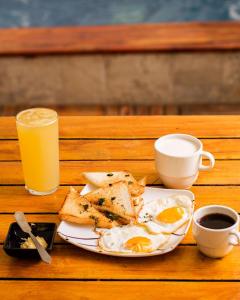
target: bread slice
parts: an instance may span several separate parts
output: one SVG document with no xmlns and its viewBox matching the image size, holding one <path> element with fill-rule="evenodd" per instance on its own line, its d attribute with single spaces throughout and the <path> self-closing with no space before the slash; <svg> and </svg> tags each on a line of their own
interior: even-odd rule
<svg viewBox="0 0 240 300">
<path fill-rule="evenodd" d="M 139 213 L 142 208 L 144 204 L 144 200 L 141 196 L 137 196 L 139 197 L 132 198 L 134 209 L 135 214 L 136 218 L 138 217 Z"/>
<path fill-rule="evenodd" d="M 123 181 L 127 183 L 130 193 L 133 196 L 137 196 L 141 195 L 144 191 L 144 185 L 145 180 L 143 178 L 139 184 L 130 172 L 120 171 L 118 172 L 84 172 L 83 175 L 90 183 L 98 187 L 105 187 L 111 184 L 121 181 Z"/>
<path fill-rule="evenodd" d="M 83 197 L 90 202 L 95 205 L 96 208 L 108 211 L 120 216 L 123 218 L 130 220 L 130 219 L 135 217 L 135 213 L 133 207 L 131 196 L 128 189 L 128 185 L 124 181 L 120 181 L 112 184 L 108 184 L 108 186 L 101 188 L 95 190 L 89 193 L 84 195 Z"/>
<path fill-rule="evenodd" d="M 141 194 L 138 196 L 132 197 L 133 204 L 136 217 L 137 218 L 139 213 L 142 208 L 144 204 L 144 200 Z M 145 184 L 146 186 L 146 181 L 147 177 L 143 177 L 142 179 L 138 180 L 138 185 L 139 183 L 144 190 Z"/>
<path fill-rule="evenodd" d="M 146 186 L 147 180 L 147 176 L 144 177 L 139 180 L 138 179 L 138 184 L 140 184 L 142 186 Z"/>
<path fill-rule="evenodd" d="M 93 207 L 93 205 L 82 196 L 81 197 L 75 189 L 71 187 L 69 192 L 66 197 L 65 201 L 59 213 L 60 219 L 74 223 L 88 225 L 95 225 L 96 227 L 107 228 L 111 228 L 119 224 L 115 221 L 110 219 Z"/>
</svg>

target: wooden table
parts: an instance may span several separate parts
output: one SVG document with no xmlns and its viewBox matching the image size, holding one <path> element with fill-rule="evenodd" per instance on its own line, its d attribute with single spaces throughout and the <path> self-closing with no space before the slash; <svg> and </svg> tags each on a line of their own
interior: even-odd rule
<svg viewBox="0 0 240 300">
<path fill-rule="evenodd" d="M 178 132 L 191 134 L 201 138 L 205 148 L 216 156 L 216 165 L 212 171 L 201 172 L 199 179 L 192 189 L 196 196 L 196 207 L 212 203 L 229 205 L 240 213 L 240 116 L 190 116 L 186 117 L 176 116 L 144 116 L 140 117 L 60 117 L 61 186 L 55 194 L 42 197 L 31 196 L 25 191 L 18 148 L 14 118 L 8 117 L 0 118 L 0 205 L 0 239 L 3 244 L 9 224 L 13 221 L 13 212 L 21 210 L 28 214 L 29 221 L 44 221 L 59 222 L 57 214 L 70 185 L 84 186 L 85 180 L 81 175 L 82 171 L 98 171 L 129 170 L 138 178 L 148 174 L 148 184 L 158 184 L 153 159 L 153 143 L 156 138 L 164 134 Z M 182 244 L 173 252 L 162 256 L 139 259 L 116 258 L 96 254 L 85 251 L 66 243 L 56 236 L 55 245 L 52 255 L 54 260 L 50 266 L 40 262 L 27 262 L 9 257 L 1 249 L 0 262 L 0 294 L 3 299 L 20 299 L 24 296 L 40 296 L 44 299 L 51 295 L 50 299 L 173 299 L 240 299 L 240 281 L 239 248 L 235 248 L 232 253 L 223 259 L 211 259 L 199 254 L 190 230 Z"/>
</svg>

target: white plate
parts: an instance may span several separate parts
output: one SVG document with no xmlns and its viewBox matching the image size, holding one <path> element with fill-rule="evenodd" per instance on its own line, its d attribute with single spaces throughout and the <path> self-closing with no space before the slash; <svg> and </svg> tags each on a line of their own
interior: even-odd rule
<svg viewBox="0 0 240 300">
<path fill-rule="evenodd" d="M 183 239 L 188 231 L 190 226 L 192 217 L 191 216 L 190 220 L 172 234 L 170 236 L 167 243 L 164 246 L 165 249 L 159 250 L 159 249 L 150 253 L 116 253 L 104 251 L 97 246 L 97 242 L 99 235 L 93 230 L 93 226 L 87 225 L 80 225 L 74 224 L 64 221 L 61 222 L 58 228 L 57 232 L 60 237 L 66 241 L 81 248 L 94 252 L 112 256 L 133 257 L 140 257 L 160 255 L 167 253 L 171 251 L 176 248 Z M 166 189 L 158 188 L 146 187 L 143 195 L 144 203 L 157 199 L 177 194 L 189 196 L 193 202 L 193 210 L 194 208 L 194 194 L 187 190 L 182 190 Z M 82 191 L 81 196 L 95 189 L 92 185 L 87 184 Z"/>
</svg>

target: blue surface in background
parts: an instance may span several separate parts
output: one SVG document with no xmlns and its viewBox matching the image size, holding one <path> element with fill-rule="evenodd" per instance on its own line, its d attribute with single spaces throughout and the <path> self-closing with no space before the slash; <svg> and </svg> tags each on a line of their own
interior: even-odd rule
<svg viewBox="0 0 240 300">
<path fill-rule="evenodd" d="M 234 20 L 240 20 L 240 0 L 163 0 L 111 0 L 0 0 L 0 27 L 58 26 L 75 25 L 90 25 L 132 23 L 153 23 L 164 22 L 199 21 Z"/>
</svg>

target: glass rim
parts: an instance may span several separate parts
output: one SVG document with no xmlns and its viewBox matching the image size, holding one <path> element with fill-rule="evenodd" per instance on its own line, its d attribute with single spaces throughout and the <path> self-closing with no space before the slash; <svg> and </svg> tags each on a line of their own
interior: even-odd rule
<svg viewBox="0 0 240 300">
<path fill-rule="evenodd" d="M 42 127 L 47 126 L 52 124 L 58 120 L 58 113 L 54 110 L 50 108 L 40 107 L 34 107 L 36 108 L 31 108 L 23 110 L 18 113 L 17 112 L 16 119 L 16 123 L 22 125 L 20 126 L 30 127 L 34 128 L 34 127 L 38 128 L 36 127 Z M 19 120 L 20 115 L 23 113 L 27 112 L 28 111 L 35 110 L 37 109 L 44 109 L 52 111 L 55 113 L 55 117 L 54 119 L 50 121 L 45 124 L 41 125 L 31 125 L 27 124 L 22 121 Z"/>
</svg>

